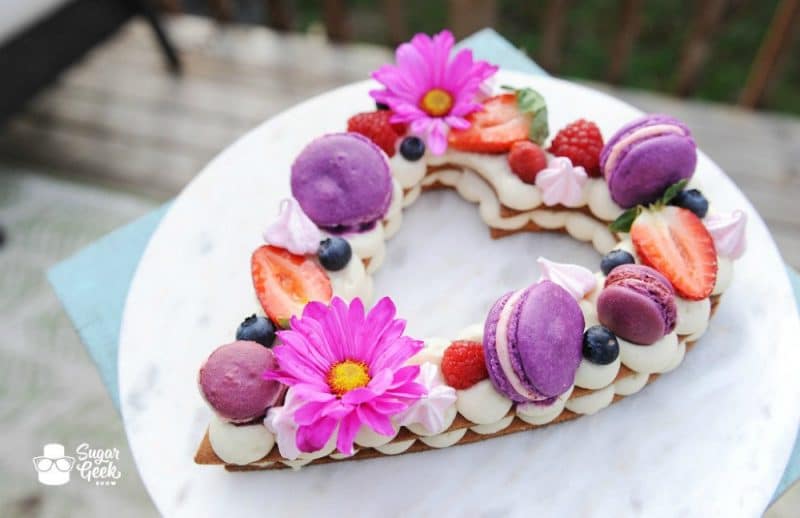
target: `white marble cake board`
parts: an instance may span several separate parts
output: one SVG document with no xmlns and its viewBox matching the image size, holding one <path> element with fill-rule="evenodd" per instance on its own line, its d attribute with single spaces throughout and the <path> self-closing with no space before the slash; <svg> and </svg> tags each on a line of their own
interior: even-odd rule
<svg viewBox="0 0 800 518">
<path fill-rule="evenodd" d="M 279 200 L 289 194 L 289 164 L 306 143 L 325 132 L 342 131 L 350 114 L 371 109 L 367 81 L 314 98 L 257 127 L 217 156 L 178 198 L 149 243 L 130 290 L 121 333 L 119 368 L 122 411 L 131 447 L 145 483 L 160 511 L 167 516 L 507 516 L 757 516 L 767 506 L 787 460 L 800 417 L 799 324 L 782 260 L 762 220 L 735 185 L 703 154 L 698 165 L 699 183 L 718 210 L 741 208 L 749 212 L 749 252 L 735 266 L 735 277 L 707 333 L 675 372 L 665 375 L 640 393 L 594 415 L 551 427 L 444 450 L 276 472 L 229 473 L 218 467 L 194 465 L 193 455 L 211 415 L 198 394 L 195 373 L 212 349 L 231 340 L 242 317 L 259 309 L 252 292 L 249 270 L 250 252 L 261 243 L 261 232 L 276 214 Z M 534 259 L 541 255 L 598 269 L 599 257 L 591 248 L 560 234 L 526 234 L 492 242 L 473 205 L 448 192 L 427 193 L 407 213 L 401 232 L 388 244 L 389 257 L 376 277 L 376 294 L 394 296 L 413 336 L 448 335 L 484 317 L 490 303 L 507 290 L 524 286 L 539 277 Z M 640 112 L 604 94 L 560 80 L 501 72 L 498 83 L 534 87 L 546 96 L 553 132 L 581 116 L 597 120 L 605 137 Z"/>
</svg>

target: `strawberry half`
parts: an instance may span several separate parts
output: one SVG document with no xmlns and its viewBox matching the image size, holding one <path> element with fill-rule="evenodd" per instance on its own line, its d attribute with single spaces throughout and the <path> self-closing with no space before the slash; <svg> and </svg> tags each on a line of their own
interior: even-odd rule
<svg viewBox="0 0 800 518">
<path fill-rule="evenodd" d="M 256 294 L 264 310 L 273 322 L 284 328 L 288 328 L 290 316 L 301 314 L 306 304 L 310 301 L 330 302 L 332 291 L 330 280 L 321 268 L 311 258 L 292 254 L 283 248 L 264 245 L 254 251 L 251 261 L 251 274 Z"/>
<path fill-rule="evenodd" d="M 674 206 L 666 206 L 659 208 L 645 210 L 636 217 L 631 228 L 630 235 L 637 252 L 643 263 L 656 269 L 666 277 L 680 296 L 690 300 L 702 300 L 712 293 L 716 281 L 717 271 L 717 253 L 712 237 L 700 219 L 689 210 Z"/>
<path fill-rule="evenodd" d="M 518 107 L 516 94 L 508 93 L 491 97 L 484 102 L 482 111 L 475 112 L 466 117 L 472 126 L 464 130 L 451 130 L 448 139 L 449 145 L 455 149 L 466 151 L 488 153 L 503 153 L 509 151 L 513 143 L 528 139 L 532 118 L 531 114 L 521 112 Z"/>
</svg>

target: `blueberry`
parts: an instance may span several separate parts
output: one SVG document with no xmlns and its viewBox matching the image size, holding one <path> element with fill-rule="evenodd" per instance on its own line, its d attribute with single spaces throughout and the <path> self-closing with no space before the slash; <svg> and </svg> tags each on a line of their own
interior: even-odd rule
<svg viewBox="0 0 800 518">
<path fill-rule="evenodd" d="M 256 342 L 268 348 L 272 347 L 276 337 L 274 325 L 267 317 L 253 315 L 247 317 L 240 325 L 237 330 L 236 335 L 236 340 L 247 340 Z"/>
<path fill-rule="evenodd" d="M 619 354 L 619 345 L 616 336 L 609 329 L 602 325 L 594 325 L 585 331 L 583 339 L 583 357 L 595 364 L 606 365 L 615 361 Z"/>
<path fill-rule="evenodd" d="M 379 110 L 389 110 L 390 108 L 387 104 L 378 102 L 376 102 L 376 109 Z"/>
<path fill-rule="evenodd" d="M 425 154 L 425 143 L 419 138 L 414 136 L 410 136 L 403 139 L 400 146 L 400 152 L 403 157 L 410 161 L 417 161 Z"/>
<path fill-rule="evenodd" d="M 319 260 L 323 267 L 330 271 L 337 271 L 346 267 L 352 256 L 352 250 L 347 240 L 337 237 L 331 237 L 321 241 L 318 253 Z"/>
<path fill-rule="evenodd" d="M 682 191 L 675 196 L 669 203 L 676 206 L 688 209 L 700 218 L 704 218 L 708 211 L 709 205 L 708 201 L 700 191 L 696 189 L 692 189 Z"/>
<path fill-rule="evenodd" d="M 615 267 L 625 264 L 632 264 L 636 262 L 633 255 L 626 251 L 618 249 L 611 251 L 602 258 L 601 263 L 601 269 L 604 275 L 608 275 Z"/>
</svg>

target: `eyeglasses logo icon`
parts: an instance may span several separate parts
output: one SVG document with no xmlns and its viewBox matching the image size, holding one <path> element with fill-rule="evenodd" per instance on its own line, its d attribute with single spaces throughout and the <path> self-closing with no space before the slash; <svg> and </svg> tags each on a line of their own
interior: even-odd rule
<svg viewBox="0 0 800 518">
<path fill-rule="evenodd" d="M 66 456 L 64 446 L 56 443 L 43 445 L 43 455 L 35 457 L 33 459 L 34 468 L 38 474 L 38 478 L 39 482 L 45 485 L 64 485 L 70 481 L 70 472 L 73 468 L 75 463 L 75 458 L 70 456 Z"/>
</svg>

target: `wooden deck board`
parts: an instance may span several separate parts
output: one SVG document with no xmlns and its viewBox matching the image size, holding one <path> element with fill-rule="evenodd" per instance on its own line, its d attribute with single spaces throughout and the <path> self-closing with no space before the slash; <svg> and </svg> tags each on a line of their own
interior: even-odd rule
<svg viewBox="0 0 800 518">
<path fill-rule="evenodd" d="M 318 35 L 280 34 L 261 27 L 219 26 L 204 19 L 181 15 L 168 23 L 186 66 L 184 76 L 177 78 L 167 73 L 147 25 L 132 21 L 113 39 L 90 54 L 0 132 L 0 157 L 66 170 L 82 179 L 133 190 L 161 200 L 173 196 L 218 152 L 249 129 L 295 103 L 316 94 L 365 77 L 392 56 L 388 49 L 367 45 L 330 46 Z M 651 112 L 667 112 L 687 121 L 702 148 L 741 186 L 770 226 L 789 264 L 800 267 L 800 175 L 800 119 L 747 111 L 728 106 L 681 100 L 648 93 L 592 84 Z"/>
</svg>

